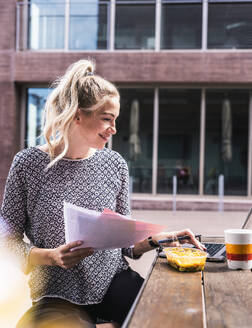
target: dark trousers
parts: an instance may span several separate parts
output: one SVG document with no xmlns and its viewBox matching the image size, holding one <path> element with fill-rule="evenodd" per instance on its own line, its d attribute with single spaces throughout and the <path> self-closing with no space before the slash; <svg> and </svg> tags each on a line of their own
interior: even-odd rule
<svg viewBox="0 0 252 328">
<path fill-rule="evenodd" d="M 101 303 L 90 305 L 77 305 L 59 298 L 44 298 L 37 302 L 34 302 L 32 306 L 24 315 L 17 324 L 16 328 L 94 328 L 98 318 L 108 321 L 116 322 L 121 325 L 125 319 L 141 287 L 144 280 L 138 273 L 129 268 L 129 269 L 116 274 L 111 283 L 108 290 Z"/>
</svg>

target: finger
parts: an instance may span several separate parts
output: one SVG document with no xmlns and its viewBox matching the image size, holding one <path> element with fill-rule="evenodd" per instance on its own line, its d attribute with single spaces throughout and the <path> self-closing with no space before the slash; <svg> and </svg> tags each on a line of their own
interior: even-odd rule
<svg viewBox="0 0 252 328">
<path fill-rule="evenodd" d="M 204 244 L 203 245 L 200 241 L 199 243 L 200 245 L 202 250 L 207 251 L 207 249 Z"/>
<path fill-rule="evenodd" d="M 201 243 L 200 243 L 193 235 L 189 241 L 188 239 L 188 242 L 193 244 L 198 248 L 202 250 L 206 250 L 205 246 Z"/>
<path fill-rule="evenodd" d="M 64 253 L 63 258 L 66 261 L 68 261 L 75 258 L 80 258 L 80 259 L 85 257 L 88 256 L 92 255 L 94 253 L 94 249 L 92 248 L 82 248 L 84 249 L 79 249 L 72 251 L 71 250 L 66 253 Z"/>
<path fill-rule="evenodd" d="M 206 249 L 205 245 L 201 243 L 196 239 L 196 242 L 194 242 L 190 239 L 185 240 L 187 241 L 182 240 L 181 239 L 180 244 L 192 244 L 196 246 L 198 248 L 205 251 Z"/>
<path fill-rule="evenodd" d="M 68 252 L 73 248 L 81 246 L 83 243 L 83 241 L 73 241 L 75 242 L 71 242 L 65 245 L 63 245 L 62 250 L 64 252 Z"/>
<path fill-rule="evenodd" d="M 63 263 L 65 264 L 61 266 L 65 269 L 69 269 L 73 267 L 79 263 L 76 261 L 70 261 L 72 262 Z"/>
<path fill-rule="evenodd" d="M 74 250 L 69 252 L 68 255 L 68 256 L 73 257 L 79 257 L 77 256 L 82 257 L 86 255 L 86 254 L 90 254 L 89 255 L 94 253 L 94 249 L 90 247 L 86 248 L 76 249 Z"/>
<path fill-rule="evenodd" d="M 92 255 L 91 253 L 87 253 L 87 254 L 81 256 L 77 256 L 70 259 L 68 259 L 67 263 L 70 263 L 75 262 L 76 264 L 78 263 L 85 258 Z"/>
<path fill-rule="evenodd" d="M 191 238 L 189 238 L 183 241 L 183 243 L 186 242 L 190 243 L 194 245 L 198 248 L 202 250 L 206 250 L 205 246 L 201 243 L 196 238 L 193 232 L 189 229 L 184 229 L 186 230 L 179 231 L 177 234 L 177 236 L 182 236 L 187 235 Z"/>
<path fill-rule="evenodd" d="M 87 256 L 89 256 L 93 254 L 94 254 L 94 249 L 92 248 L 81 248 L 83 249 L 78 249 L 72 252 L 71 251 L 69 252 L 65 255 L 66 257 L 71 259 L 72 258 L 83 258 Z"/>
<path fill-rule="evenodd" d="M 170 242 L 169 246 L 176 247 L 182 247 L 179 241 L 175 241 L 171 243 Z"/>
<path fill-rule="evenodd" d="M 68 267 L 71 266 L 71 267 L 79 263 L 82 259 L 87 257 L 93 254 L 93 251 L 89 251 L 91 252 L 86 252 L 85 254 L 81 254 L 77 256 L 75 256 L 69 255 L 71 254 L 65 256 L 63 261 L 64 265 L 64 266 Z"/>
</svg>

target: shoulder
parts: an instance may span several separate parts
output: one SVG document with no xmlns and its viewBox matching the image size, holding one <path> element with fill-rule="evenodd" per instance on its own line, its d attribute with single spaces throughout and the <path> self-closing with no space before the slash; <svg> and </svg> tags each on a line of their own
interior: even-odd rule
<svg viewBox="0 0 252 328">
<path fill-rule="evenodd" d="M 23 170 L 27 169 L 28 167 L 33 166 L 39 163 L 42 163 L 48 156 L 48 155 L 42 152 L 42 151 L 35 147 L 31 147 L 22 150 L 17 153 L 14 157 L 12 164 L 12 169 Z"/>
<path fill-rule="evenodd" d="M 117 152 L 113 150 L 107 148 L 103 148 L 103 149 L 99 151 L 98 156 L 98 157 L 103 158 L 106 162 L 110 162 L 114 167 L 114 165 L 118 167 L 120 166 L 124 167 L 128 167 L 127 164 L 126 160 Z"/>
</svg>

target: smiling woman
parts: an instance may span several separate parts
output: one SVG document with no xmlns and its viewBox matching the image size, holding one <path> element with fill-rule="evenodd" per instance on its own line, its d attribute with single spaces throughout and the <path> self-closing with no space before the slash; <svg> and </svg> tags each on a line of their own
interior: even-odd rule
<svg viewBox="0 0 252 328">
<path fill-rule="evenodd" d="M 72 65 L 57 82 L 45 105 L 45 122 L 43 134 L 46 141 L 44 145 L 21 150 L 14 158 L 8 177 L 1 211 L 0 232 L 5 227 L 7 232 L 6 247 L 20 257 L 25 273 L 31 272 L 30 278 L 31 296 L 33 305 L 19 321 L 17 328 L 51 327 L 92 328 L 99 326 L 97 317 L 108 321 L 106 327 L 117 327 L 122 324 L 143 282 L 143 278 L 130 268 L 125 256 L 135 259 L 140 258 L 143 253 L 159 246 L 158 241 L 176 236 L 190 235 L 190 241 L 200 248 L 204 247 L 195 238 L 190 230 L 170 233 L 166 232 L 141 240 L 131 247 L 119 249 L 96 250 L 83 244 L 86 240 L 78 240 L 66 244 L 65 235 L 63 205 L 65 201 L 84 208 L 101 212 L 106 208 L 124 215 L 130 215 L 128 167 L 125 160 L 116 152 L 104 147 L 111 136 L 116 133 L 116 120 L 119 114 L 120 104 L 119 93 L 114 85 L 94 73 L 94 66 L 90 61 L 80 60 Z M 23 239 L 24 232 L 31 243 L 26 243 Z"/>
</svg>

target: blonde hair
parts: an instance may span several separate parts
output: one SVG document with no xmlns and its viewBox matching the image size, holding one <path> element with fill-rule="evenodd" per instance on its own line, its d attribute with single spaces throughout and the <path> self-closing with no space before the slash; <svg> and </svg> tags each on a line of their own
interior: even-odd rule
<svg viewBox="0 0 252 328">
<path fill-rule="evenodd" d="M 79 110 L 83 111 L 87 115 L 92 113 L 100 108 L 107 101 L 109 97 L 119 97 L 119 93 L 114 85 L 101 77 L 93 74 L 95 66 L 93 62 L 88 60 L 80 60 L 70 66 L 62 77 L 55 81 L 52 86 L 56 88 L 51 93 L 46 102 L 44 112 L 44 123 L 43 134 L 47 144 L 50 158 L 50 162 L 47 168 L 49 168 L 65 156 L 68 150 L 69 144 L 69 130 L 71 125 Z M 58 150 L 59 146 L 63 146 L 63 150 L 56 156 L 56 149 Z"/>
</svg>

